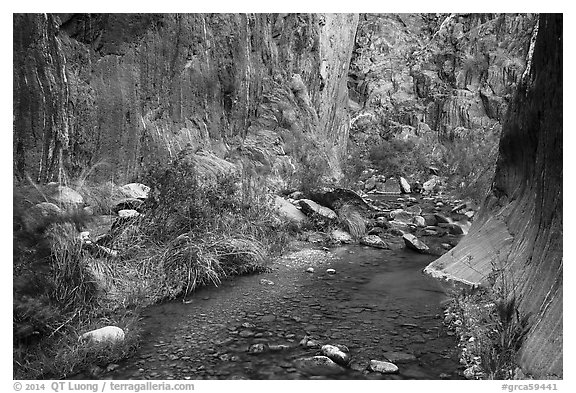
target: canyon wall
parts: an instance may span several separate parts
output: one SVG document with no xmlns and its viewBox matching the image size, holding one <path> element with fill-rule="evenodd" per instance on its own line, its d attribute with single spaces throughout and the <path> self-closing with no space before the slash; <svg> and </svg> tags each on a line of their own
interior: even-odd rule
<svg viewBox="0 0 576 393">
<path fill-rule="evenodd" d="M 470 283 L 485 284 L 490 274 L 500 270 L 498 284 L 506 287 L 507 296 L 516 298 L 520 314 L 528 317 L 531 328 L 519 354 L 519 363 L 525 372 L 540 378 L 563 375 L 563 291 L 563 191 L 562 186 L 563 128 L 562 14 L 542 14 L 539 20 L 537 36 L 530 50 L 531 60 L 523 75 L 503 127 L 495 178 L 478 220 L 473 225 L 469 233 L 458 246 L 427 267 L 425 271 L 436 276 Z"/>
<path fill-rule="evenodd" d="M 34 181 L 45 182 L 78 176 L 92 167 L 95 178 L 128 182 L 139 177 L 146 168 L 157 166 L 186 147 L 195 151 L 203 150 L 233 161 L 248 161 L 261 172 L 287 178 L 311 155 L 320 157 L 335 177 L 339 175 L 339 159 L 345 149 L 349 126 L 347 76 L 358 18 L 355 14 L 95 14 L 14 14 L 14 170 L 16 179 L 30 176 Z M 301 152 L 301 144 L 306 144 L 306 153 Z"/>
<path fill-rule="evenodd" d="M 363 150 L 382 139 L 396 138 L 434 146 L 437 153 L 429 155 L 430 164 L 442 168 L 442 143 L 449 142 L 459 137 L 497 140 L 506 111 L 526 64 L 526 57 L 532 31 L 537 16 L 533 14 L 364 14 L 360 19 L 349 79 L 350 96 L 355 104 L 351 132 L 352 141 Z"/>
</svg>

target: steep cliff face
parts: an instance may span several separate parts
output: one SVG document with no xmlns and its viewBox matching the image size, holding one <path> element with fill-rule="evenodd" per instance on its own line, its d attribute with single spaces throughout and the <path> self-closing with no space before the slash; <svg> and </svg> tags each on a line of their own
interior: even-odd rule
<svg viewBox="0 0 576 393">
<path fill-rule="evenodd" d="M 13 70 L 14 128 L 14 171 L 22 175 L 27 172 L 43 182 L 58 176 L 60 162 L 65 159 L 62 155 L 70 143 L 69 114 L 69 93 L 65 68 L 66 61 L 60 40 L 56 37 L 58 28 L 51 16 L 24 14 L 14 16 L 14 66 Z"/>
<path fill-rule="evenodd" d="M 351 69 L 350 87 L 352 96 L 359 105 L 357 116 L 359 120 L 353 128 L 353 132 L 361 131 L 365 134 L 400 133 L 404 136 L 415 136 L 433 132 L 442 140 L 469 130 L 481 130 L 499 127 L 507 108 L 508 103 L 525 66 L 526 53 L 535 19 L 535 15 L 489 14 L 365 14 L 360 22 Z"/>
<path fill-rule="evenodd" d="M 457 247 L 427 267 L 429 273 L 465 282 L 484 283 L 495 267 L 503 270 L 500 285 L 507 283 L 511 296 L 516 295 L 521 315 L 530 315 L 531 329 L 519 355 L 519 362 L 525 371 L 539 377 L 551 375 L 562 376 L 562 289 L 563 275 L 562 238 L 563 232 L 562 149 L 562 100 L 563 86 L 562 57 L 562 14 L 545 14 L 540 17 L 537 38 L 532 48 L 533 54 L 511 106 L 504 125 L 495 178 L 490 193 L 483 206 L 480 219 L 475 222 L 469 233 Z"/>
<path fill-rule="evenodd" d="M 346 80 L 358 17 L 350 14 L 163 14 L 159 15 L 93 14 L 61 14 L 57 15 L 15 15 L 14 20 L 14 112 L 15 174 L 20 177 L 29 174 L 41 181 L 58 179 L 60 167 L 73 176 L 101 161 L 109 164 L 100 168 L 102 177 L 124 181 L 137 177 L 144 168 L 172 157 L 187 144 L 192 150 L 205 149 L 232 160 L 248 159 L 264 172 L 287 178 L 305 158 L 296 154 L 303 140 L 314 148 L 308 153 L 321 156 L 335 175 L 348 135 L 347 93 Z"/>
</svg>

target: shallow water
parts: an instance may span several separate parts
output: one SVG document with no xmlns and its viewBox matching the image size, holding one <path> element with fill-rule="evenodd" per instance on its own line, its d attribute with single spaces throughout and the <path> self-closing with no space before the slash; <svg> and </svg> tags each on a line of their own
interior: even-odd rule
<svg viewBox="0 0 576 393">
<path fill-rule="evenodd" d="M 346 246 L 325 251 L 320 249 L 305 249 L 291 254 L 275 263 L 272 272 L 259 275 L 237 277 L 217 287 L 201 288 L 184 303 L 180 301 L 150 307 L 144 312 L 142 346 L 136 356 L 121 363 L 117 369 L 100 377 L 115 379 L 417 379 L 460 379 L 456 340 L 447 334 L 442 324 L 441 302 L 446 298 L 439 283 L 420 272 L 434 257 L 403 249 L 383 250 L 360 246 Z M 319 350 L 301 347 L 297 344 L 306 335 L 323 344 L 345 344 L 350 350 L 353 368 L 335 374 L 299 368 L 296 359 L 317 355 Z M 407 359 L 394 361 L 400 367 L 397 375 L 385 375 L 363 371 L 371 359 L 382 360 L 399 355 L 390 352 L 400 353 Z M 288 345 L 287 349 L 256 354 L 247 353 L 249 346 L 255 343 Z M 325 273 L 328 268 L 336 269 L 336 274 Z M 314 267 L 315 273 L 306 273 L 307 267 Z M 273 284 L 260 283 L 262 279 L 271 280 Z"/>
</svg>

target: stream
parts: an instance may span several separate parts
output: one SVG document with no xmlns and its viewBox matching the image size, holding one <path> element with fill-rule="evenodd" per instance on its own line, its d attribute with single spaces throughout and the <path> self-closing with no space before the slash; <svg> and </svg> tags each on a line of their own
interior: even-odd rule
<svg viewBox="0 0 576 393">
<path fill-rule="evenodd" d="M 186 299 L 153 306 L 144 311 L 142 345 L 135 356 L 120 363 L 116 369 L 99 377 L 105 379 L 352 379 L 461 379 L 456 339 L 448 334 L 443 325 L 442 303 L 447 297 L 439 282 L 423 274 L 422 269 L 436 257 L 423 255 L 401 247 L 385 250 L 356 245 L 328 249 L 308 244 L 274 262 L 270 273 L 232 278 L 215 287 L 203 287 Z M 298 359 L 319 355 L 319 349 L 298 345 L 305 336 L 322 344 L 343 344 L 349 348 L 352 363 L 340 372 L 324 372 L 320 369 L 301 367 Z M 398 374 L 383 374 L 365 371 L 371 359 L 393 361 L 399 368 Z M 270 350 L 255 354 L 249 352 L 250 346 L 258 343 L 268 344 Z M 329 274 L 326 269 L 334 269 L 335 273 Z M 312 266 L 314 273 L 307 271 Z"/>
</svg>

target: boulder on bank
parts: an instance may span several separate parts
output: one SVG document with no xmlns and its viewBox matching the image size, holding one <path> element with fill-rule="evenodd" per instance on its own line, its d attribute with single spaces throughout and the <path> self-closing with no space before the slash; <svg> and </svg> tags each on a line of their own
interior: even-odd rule
<svg viewBox="0 0 576 393">
<path fill-rule="evenodd" d="M 121 218 L 125 219 L 130 218 L 134 218 L 140 216 L 140 214 L 138 211 L 131 209 L 126 209 L 118 211 L 118 216 Z"/>
<path fill-rule="evenodd" d="M 124 341 L 125 335 L 124 331 L 120 328 L 115 326 L 107 326 L 102 328 L 90 331 L 83 334 L 79 338 L 79 342 L 84 343 L 118 343 Z"/>
<path fill-rule="evenodd" d="M 298 202 L 303 211 L 308 215 L 312 215 L 315 214 L 322 217 L 327 219 L 334 220 L 339 216 L 335 213 L 332 209 L 322 206 L 315 202 L 309 199 L 302 199 L 298 201 Z"/>
<path fill-rule="evenodd" d="M 139 210 L 144 202 L 143 201 L 142 199 L 134 198 L 122 198 L 122 199 L 115 201 L 112 207 L 112 211 L 116 213 L 117 213 L 121 210 Z"/>
<path fill-rule="evenodd" d="M 150 191 L 150 187 L 140 183 L 130 183 L 120 187 L 120 191 L 128 198 L 147 199 Z"/>
<path fill-rule="evenodd" d="M 421 241 L 415 236 L 411 234 L 404 234 L 403 237 L 406 247 L 421 253 L 425 253 L 425 252 L 429 251 L 429 247 Z"/>
<path fill-rule="evenodd" d="M 275 196 L 274 201 L 274 206 L 280 215 L 288 220 L 296 223 L 301 224 L 307 221 L 306 215 L 290 202 L 279 196 Z"/>
<path fill-rule="evenodd" d="M 69 207 L 84 206 L 84 200 L 81 194 L 69 187 L 60 185 L 57 183 L 49 183 L 46 188 L 46 195 L 49 200 L 55 204 L 62 206 Z"/>
<path fill-rule="evenodd" d="M 375 209 L 371 206 L 359 195 L 355 192 L 351 190 L 343 188 L 337 188 L 333 189 L 329 188 L 323 188 L 311 192 L 311 199 L 321 205 L 326 206 L 334 211 L 338 211 L 344 206 L 353 206 L 355 209 L 364 214 L 374 212 Z"/>
</svg>

